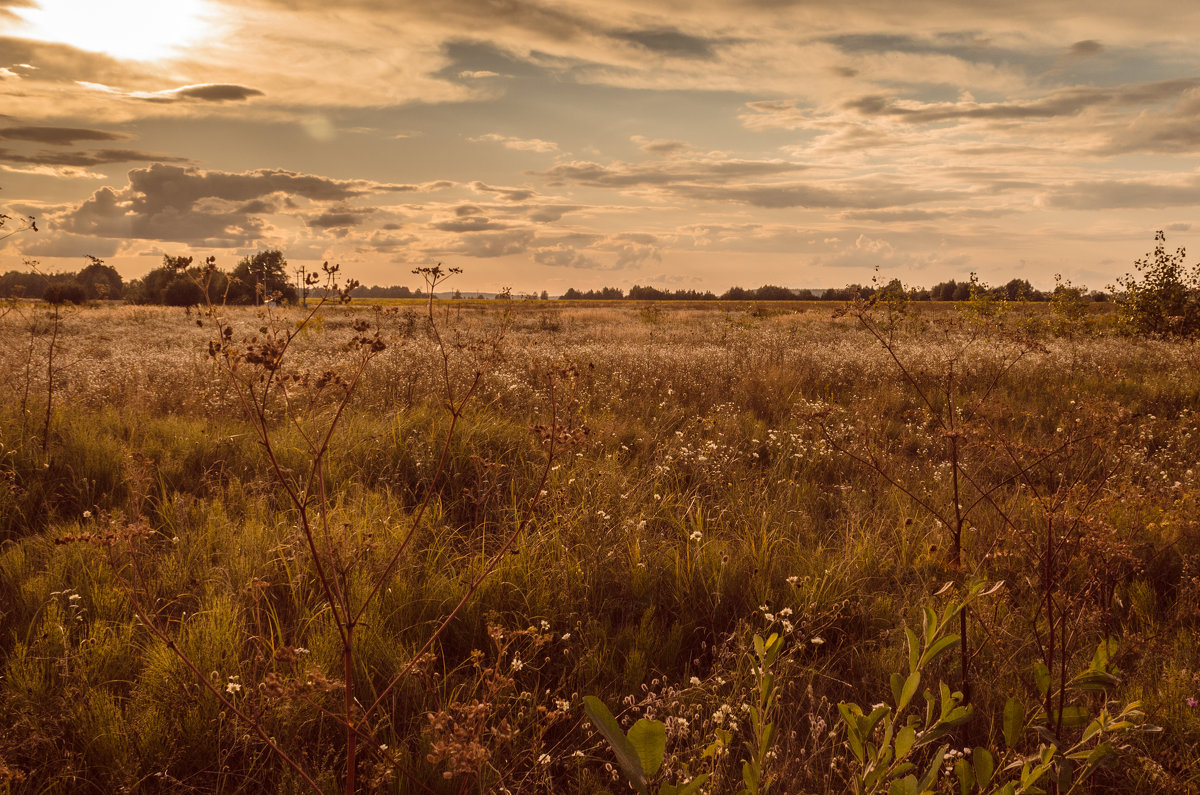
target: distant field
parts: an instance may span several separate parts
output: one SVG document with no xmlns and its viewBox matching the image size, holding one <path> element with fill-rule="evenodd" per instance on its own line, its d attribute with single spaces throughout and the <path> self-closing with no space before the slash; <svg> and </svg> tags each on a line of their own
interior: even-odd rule
<svg viewBox="0 0 1200 795">
<path fill-rule="evenodd" d="M 0 713 L 0 791 L 39 792 L 385 791 L 390 792 L 625 792 L 630 775 L 583 705 L 596 695 L 632 735 L 649 792 L 694 782 L 701 793 L 890 791 L 912 774 L 935 792 L 995 792 L 1046 762 L 1039 785 L 1071 792 L 1195 792 L 1200 786 L 1200 347 L 1115 336 L 1109 304 L 1066 315 L 1047 305 L 834 306 L 826 302 L 462 301 L 360 301 L 318 310 L 233 308 L 213 315 L 154 307 L 9 305 L 0 325 Z M 985 755 L 997 772 L 980 784 Z"/>
</svg>

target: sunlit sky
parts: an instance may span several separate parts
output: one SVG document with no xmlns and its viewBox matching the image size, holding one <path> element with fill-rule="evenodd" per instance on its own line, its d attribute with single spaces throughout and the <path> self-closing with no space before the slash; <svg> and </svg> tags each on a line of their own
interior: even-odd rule
<svg viewBox="0 0 1200 795">
<path fill-rule="evenodd" d="M 839 286 L 880 276 L 926 286 L 973 272 L 994 285 L 1017 277 L 1050 287 L 1055 273 L 1098 290 L 1128 271 L 1162 228 L 1171 247 L 1196 243 L 1200 230 L 1200 3 L 1025 0 L 665 0 L 387 2 L 383 0 L 0 0 L 0 211 L 37 216 L 39 229 L 0 241 L 0 272 L 36 258 L 45 270 L 76 270 L 98 255 L 132 279 L 161 263 L 162 255 L 215 256 L 226 268 L 256 249 L 281 248 L 293 265 L 334 261 L 365 284 L 416 284 L 411 268 L 440 261 L 463 268 L 462 289 L 531 291 L 640 285 L 722 291 L 732 285 Z"/>
</svg>

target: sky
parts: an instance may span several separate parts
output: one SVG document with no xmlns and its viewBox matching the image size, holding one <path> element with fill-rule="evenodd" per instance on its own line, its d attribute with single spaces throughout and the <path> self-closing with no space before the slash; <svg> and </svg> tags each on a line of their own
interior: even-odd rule
<svg viewBox="0 0 1200 795">
<path fill-rule="evenodd" d="M 987 284 L 1022 278 L 1047 289 L 1056 275 L 1102 290 L 1153 248 L 1155 230 L 1165 230 L 1169 248 L 1196 243 L 1200 227 L 1200 4 L 1167 0 L 904 0 L 441 0 L 433 2 L 374 0 L 0 0 L 0 213 L 36 216 L 38 228 L 0 240 L 0 272 L 34 259 L 47 271 L 78 270 L 96 255 L 134 279 L 172 256 L 214 257 L 226 268 L 260 249 L 281 248 L 293 266 L 335 262 L 364 284 L 419 284 L 411 269 L 439 262 L 464 269 L 456 284 L 464 290 L 533 292 L 634 285 L 722 291 L 731 286 L 831 287 L 894 278 L 922 287 L 975 272 Z"/>
</svg>

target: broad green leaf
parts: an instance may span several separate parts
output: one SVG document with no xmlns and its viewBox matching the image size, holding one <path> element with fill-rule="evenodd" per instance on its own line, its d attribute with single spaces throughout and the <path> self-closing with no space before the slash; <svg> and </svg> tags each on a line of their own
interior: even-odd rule
<svg viewBox="0 0 1200 795">
<path fill-rule="evenodd" d="M 744 761 L 742 767 L 743 781 L 746 789 L 752 792 L 757 792 L 759 784 L 759 773 L 755 766 L 748 761 Z"/>
<path fill-rule="evenodd" d="M 1089 669 L 1072 678 L 1067 685 L 1071 689 L 1093 691 L 1108 691 L 1120 684 L 1120 678 L 1106 671 Z"/>
<path fill-rule="evenodd" d="M 980 788 L 985 790 L 990 782 L 994 773 L 995 767 L 994 760 L 991 753 L 986 749 L 982 747 L 976 747 L 972 752 L 972 762 L 976 778 L 979 783 Z"/>
<path fill-rule="evenodd" d="M 642 771 L 648 776 L 653 776 L 661 766 L 665 754 L 666 738 L 665 723 L 644 718 L 637 721 L 628 732 L 627 738 L 636 751 L 641 763 Z"/>
<path fill-rule="evenodd" d="M 585 711 L 593 724 L 609 744 L 616 756 L 620 767 L 633 787 L 642 795 L 648 795 L 647 781 L 638 752 L 622 731 L 612 714 L 600 700 L 592 696 L 584 696 Z"/>
<path fill-rule="evenodd" d="M 899 732 L 896 737 L 895 744 L 896 759 L 901 759 L 905 757 L 914 746 L 916 738 L 916 734 L 913 726 L 904 726 Z"/>
<path fill-rule="evenodd" d="M 906 627 L 905 631 L 909 654 L 909 669 L 911 673 L 917 671 L 920 652 L 917 636 L 911 629 Z"/>
<path fill-rule="evenodd" d="M 919 663 L 919 667 L 923 668 L 939 656 L 944 651 L 958 643 L 960 639 L 958 635 L 946 635 L 934 642 L 925 652 L 920 659 Z"/>
<path fill-rule="evenodd" d="M 955 762 L 954 771 L 958 782 L 960 795 L 969 795 L 974 785 L 975 781 L 973 768 L 970 762 L 965 759 L 960 758 Z"/>
<path fill-rule="evenodd" d="M 900 673 L 891 673 L 889 679 L 894 704 L 899 704 L 901 696 L 902 689 L 905 679 Z"/>
<path fill-rule="evenodd" d="M 1010 697 L 1006 702 L 1003 715 L 1003 730 L 1006 747 L 1013 750 L 1020 739 L 1024 729 L 1024 709 L 1022 705 L 1017 699 Z"/>
<path fill-rule="evenodd" d="M 922 626 L 924 638 L 924 645 L 927 646 L 932 643 L 938 628 L 937 614 L 930 607 L 923 607 Z"/>
<path fill-rule="evenodd" d="M 838 706 L 839 712 L 847 728 L 847 739 L 851 752 L 861 764 L 864 760 L 864 754 L 863 737 L 860 731 L 858 718 L 861 717 L 861 709 L 855 704 L 840 703 Z"/>
<path fill-rule="evenodd" d="M 916 777 L 912 775 L 908 775 L 903 778 L 893 780 L 888 790 L 888 795 L 916 795 L 920 792 Z"/>
</svg>

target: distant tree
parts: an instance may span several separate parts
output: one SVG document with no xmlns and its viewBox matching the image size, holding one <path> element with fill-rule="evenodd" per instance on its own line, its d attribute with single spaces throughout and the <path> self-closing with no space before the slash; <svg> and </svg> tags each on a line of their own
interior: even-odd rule
<svg viewBox="0 0 1200 795">
<path fill-rule="evenodd" d="M 1164 232 L 1157 231 L 1154 251 L 1135 262 L 1136 274 L 1127 274 L 1117 280 L 1119 290 L 1116 295 L 1122 329 L 1130 333 L 1149 336 L 1177 336 L 1194 337 L 1200 335 L 1200 264 L 1185 265 L 1186 250 L 1180 247 L 1173 253 L 1167 252 Z"/>
<path fill-rule="evenodd" d="M 243 258 L 235 267 L 230 276 L 231 281 L 228 296 L 229 302 L 239 304 L 260 304 L 275 295 L 285 301 L 292 302 L 297 301 L 297 294 L 294 286 L 290 284 L 287 273 L 287 262 L 281 250 L 271 249 Z"/>
<path fill-rule="evenodd" d="M 1010 301 L 1019 301 L 1023 300 L 1027 301 L 1040 299 L 1040 293 L 1036 291 L 1028 280 L 1015 278 L 1004 285 L 1003 289 L 1004 297 Z"/>
<path fill-rule="evenodd" d="M 124 291 L 124 283 L 118 272 L 110 266 L 104 264 L 103 260 L 87 254 L 90 264 L 78 273 L 75 279 L 84 289 L 88 299 L 121 299 Z"/>
<path fill-rule="evenodd" d="M 549 300 L 549 296 L 548 291 L 547 291 L 543 289 L 540 294 L 539 298 L 541 299 L 539 300 Z"/>
</svg>

